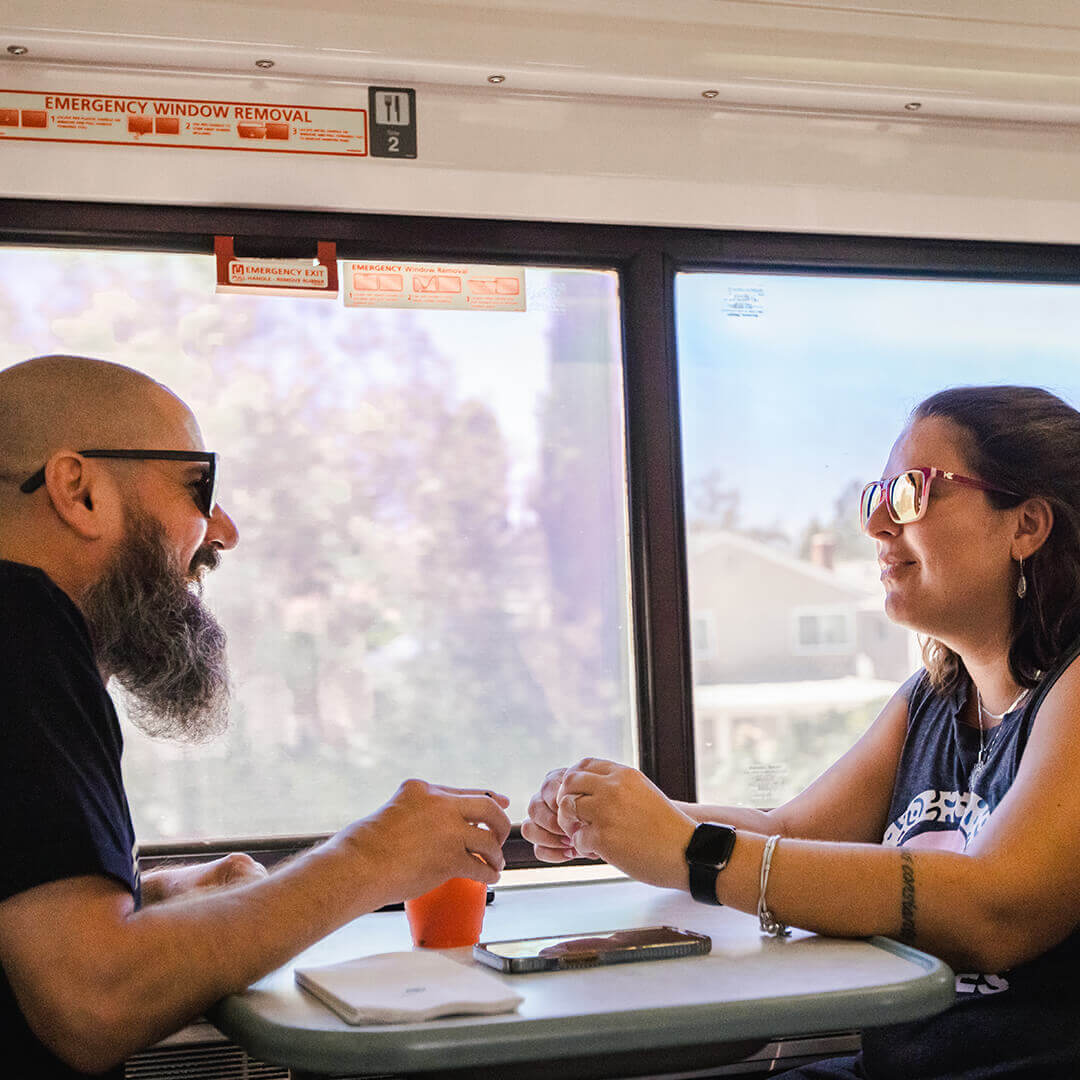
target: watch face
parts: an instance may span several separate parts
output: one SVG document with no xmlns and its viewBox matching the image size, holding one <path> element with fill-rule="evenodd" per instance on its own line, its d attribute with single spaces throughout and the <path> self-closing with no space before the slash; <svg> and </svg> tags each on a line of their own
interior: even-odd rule
<svg viewBox="0 0 1080 1080">
<path fill-rule="evenodd" d="M 687 863 L 708 865 L 712 867 L 721 868 L 728 862 L 735 843 L 735 830 L 732 826 L 710 823 L 702 823 L 697 826 L 687 847 L 685 855 Z"/>
</svg>

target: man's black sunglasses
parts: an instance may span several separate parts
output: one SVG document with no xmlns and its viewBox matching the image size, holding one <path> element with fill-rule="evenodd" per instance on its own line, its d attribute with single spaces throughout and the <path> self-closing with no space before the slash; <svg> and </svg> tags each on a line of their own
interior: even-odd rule
<svg viewBox="0 0 1080 1080">
<path fill-rule="evenodd" d="M 170 450 L 135 450 L 88 449 L 79 451 L 80 455 L 87 458 L 138 460 L 160 460 L 204 463 L 208 470 L 193 484 L 194 498 L 199 509 L 207 518 L 211 517 L 214 509 L 217 471 L 217 452 Z M 32 493 L 45 483 L 45 467 L 43 466 L 19 486 L 22 493 Z"/>
</svg>

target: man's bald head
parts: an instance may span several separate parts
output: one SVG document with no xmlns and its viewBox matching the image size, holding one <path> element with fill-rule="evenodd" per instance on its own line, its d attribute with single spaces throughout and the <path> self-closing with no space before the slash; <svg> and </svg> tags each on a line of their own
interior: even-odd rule
<svg viewBox="0 0 1080 1080">
<path fill-rule="evenodd" d="M 0 371 L 0 557 L 39 567 L 73 599 L 85 618 L 100 671 L 113 676 L 128 690 L 130 716 L 149 731 L 202 738 L 221 727 L 227 710 L 228 685 L 224 632 L 198 595 L 195 568 L 216 565 L 218 548 L 235 544 L 236 533 L 230 519 L 217 509 L 208 520 L 178 468 L 166 480 L 141 470 L 150 496 L 144 503 L 136 483 L 117 483 L 115 474 L 130 463 L 110 461 L 107 467 L 78 457 L 79 452 L 93 450 L 202 450 L 202 439 L 192 413 L 175 395 L 146 375 L 125 366 L 78 356 L 43 356 Z M 47 464 L 53 476 L 44 483 L 47 496 L 21 492 L 19 485 Z M 167 493 L 187 488 L 179 501 Z"/>
<path fill-rule="evenodd" d="M 149 376 L 123 365 L 81 356 L 50 355 L 38 357 L 0 371 L 0 475 L 10 480 L 23 479 L 41 467 L 55 451 L 97 448 L 184 448 L 198 430 L 189 411 L 176 396 Z M 19 489 L 10 485 L 0 485 L 0 503 L 10 503 Z"/>
<path fill-rule="evenodd" d="M 148 376 L 124 365 L 80 356 L 51 355 L 38 357 L 0 371 L 0 461 L 16 465 L 41 464 L 55 449 L 97 446 L 143 445 L 159 431 L 165 418 L 162 405 L 177 398 Z"/>
</svg>

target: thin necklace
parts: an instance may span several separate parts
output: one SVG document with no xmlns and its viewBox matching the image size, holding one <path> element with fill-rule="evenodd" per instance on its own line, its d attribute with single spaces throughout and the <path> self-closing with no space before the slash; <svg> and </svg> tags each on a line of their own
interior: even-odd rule
<svg viewBox="0 0 1080 1080">
<path fill-rule="evenodd" d="M 974 793 L 975 786 L 988 762 L 990 752 L 998 740 L 998 730 L 989 742 L 985 742 L 985 734 L 984 719 L 1003 720 L 1005 716 L 1015 710 L 1028 693 L 1028 688 L 1023 688 L 1014 700 L 1002 714 L 993 714 L 986 710 L 983 704 L 980 691 L 976 686 L 977 705 L 978 709 L 979 747 L 977 759 L 972 768 L 969 779 L 969 786 Z"/>
</svg>

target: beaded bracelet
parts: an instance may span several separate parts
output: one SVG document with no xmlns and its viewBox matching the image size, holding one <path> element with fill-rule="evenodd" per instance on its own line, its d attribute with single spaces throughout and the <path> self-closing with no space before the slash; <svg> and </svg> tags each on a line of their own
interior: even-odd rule
<svg viewBox="0 0 1080 1080">
<path fill-rule="evenodd" d="M 790 931 L 787 926 L 776 919 L 768 908 L 766 900 L 766 891 L 773 853 L 776 846 L 781 837 L 779 833 L 768 837 L 763 852 L 760 876 L 760 885 L 758 905 L 757 910 L 761 932 L 771 937 L 786 937 L 790 935 Z"/>
</svg>

